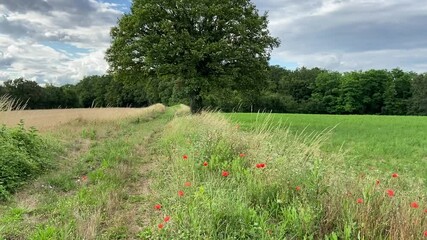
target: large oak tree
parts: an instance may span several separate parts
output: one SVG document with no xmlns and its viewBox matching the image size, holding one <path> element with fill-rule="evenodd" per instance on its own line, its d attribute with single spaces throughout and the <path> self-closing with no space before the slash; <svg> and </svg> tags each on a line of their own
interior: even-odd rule
<svg viewBox="0 0 427 240">
<path fill-rule="evenodd" d="M 279 46 L 279 40 L 271 36 L 267 28 L 268 21 L 266 13 L 260 15 L 254 4 L 249 0 L 134 0 L 130 12 L 122 17 L 111 31 L 112 43 L 106 54 L 106 58 L 110 65 L 110 70 L 118 80 L 129 81 L 145 81 L 148 89 L 159 91 L 159 86 L 173 86 L 173 91 L 189 98 L 191 109 L 193 113 L 199 112 L 203 106 L 202 97 L 203 93 L 207 93 L 213 89 L 217 90 L 222 87 L 234 89 L 253 94 L 262 86 L 272 49 Z"/>
</svg>

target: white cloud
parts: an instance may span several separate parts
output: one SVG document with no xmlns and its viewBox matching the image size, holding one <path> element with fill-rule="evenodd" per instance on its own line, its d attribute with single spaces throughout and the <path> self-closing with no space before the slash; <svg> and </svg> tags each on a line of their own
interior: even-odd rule
<svg viewBox="0 0 427 240">
<path fill-rule="evenodd" d="M 312 0 L 308 1 L 290 0 L 277 1 L 273 0 L 255 0 L 256 5 L 262 10 L 269 10 L 270 28 L 273 35 L 280 38 L 282 42 L 281 47 L 273 51 L 273 59 L 282 59 L 282 62 L 293 62 L 300 66 L 321 67 L 341 71 L 380 68 L 389 68 L 400 67 L 406 70 L 421 72 L 426 72 L 427 55 L 423 54 L 427 48 L 427 5 L 419 1 L 407 0 Z"/>
<path fill-rule="evenodd" d="M 0 4 L 0 9 L 4 14 L 0 15 L 0 64 L 1 80 L 23 77 L 36 80 L 42 84 L 47 82 L 56 84 L 75 83 L 86 75 L 99 74 L 104 74 L 109 67 L 104 59 L 104 53 L 110 43 L 109 31 L 111 27 L 115 25 L 122 12 L 116 9 L 123 7 L 118 4 L 100 2 L 93 0 L 52 0 L 48 1 L 38 0 L 31 1 L 23 0 L 3 0 Z"/>
</svg>

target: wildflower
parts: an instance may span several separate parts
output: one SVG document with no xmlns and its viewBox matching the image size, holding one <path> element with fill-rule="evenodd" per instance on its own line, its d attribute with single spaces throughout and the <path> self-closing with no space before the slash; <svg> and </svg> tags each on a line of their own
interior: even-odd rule
<svg viewBox="0 0 427 240">
<path fill-rule="evenodd" d="M 153 207 L 157 210 L 160 210 L 161 209 L 161 205 L 159 204 L 157 204 Z"/>
<path fill-rule="evenodd" d="M 266 164 L 264 163 L 258 163 L 257 165 L 256 163 L 256 168 L 265 168 L 266 166 Z"/>
<path fill-rule="evenodd" d="M 425 209 L 424 212 L 427 213 L 427 209 Z"/>
<path fill-rule="evenodd" d="M 358 204 L 360 204 L 364 202 L 362 198 L 358 198 L 357 201 Z"/>
<path fill-rule="evenodd" d="M 81 178 L 83 182 L 87 181 L 88 177 L 85 175 L 84 174 Z"/>
<path fill-rule="evenodd" d="M 425 237 L 427 237 L 427 231 L 425 231 L 424 234 Z"/>
<path fill-rule="evenodd" d="M 400 176 L 396 173 L 393 173 L 392 176 L 394 178 L 396 178 Z"/>
<path fill-rule="evenodd" d="M 158 228 L 161 229 L 165 226 L 161 223 L 159 225 L 158 223 Z"/>
<path fill-rule="evenodd" d="M 240 157 L 242 158 L 246 156 L 244 153 L 240 153 L 239 156 Z"/>
<path fill-rule="evenodd" d="M 229 172 L 227 171 L 222 171 L 222 175 L 223 177 L 227 177 L 229 174 Z"/>
<path fill-rule="evenodd" d="M 165 216 L 164 218 L 164 222 L 168 222 L 170 220 L 170 216 Z"/>
<path fill-rule="evenodd" d="M 185 184 L 183 184 L 187 187 L 190 187 L 191 186 L 191 182 L 185 182 Z"/>
<path fill-rule="evenodd" d="M 376 180 L 376 185 L 379 185 L 380 184 L 380 180 Z"/>
<path fill-rule="evenodd" d="M 296 191 L 300 191 L 301 189 L 301 187 L 300 186 L 296 186 L 295 190 L 296 188 Z"/>
<path fill-rule="evenodd" d="M 205 161 L 203 164 L 203 166 L 206 166 L 204 167 L 208 166 L 208 162 Z"/>
<path fill-rule="evenodd" d="M 180 190 L 179 189 L 178 194 L 181 198 L 182 197 L 184 196 L 184 191 Z"/>
<path fill-rule="evenodd" d="M 389 197 L 393 197 L 395 194 L 395 192 L 393 190 L 389 189 L 388 188 L 387 193 Z"/>
<path fill-rule="evenodd" d="M 188 158 L 188 156 L 186 154 L 182 156 L 184 160 L 187 160 Z"/>
<path fill-rule="evenodd" d="M 413 208 L 419 208 L 419 204 L 417 202 L 413 202 L 409 205 Z"/>
</svg>

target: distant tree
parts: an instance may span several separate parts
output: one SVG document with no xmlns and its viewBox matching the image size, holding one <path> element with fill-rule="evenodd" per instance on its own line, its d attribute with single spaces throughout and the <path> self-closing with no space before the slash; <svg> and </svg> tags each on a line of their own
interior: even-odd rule
<svg viewBox="0 0 427 240">
<path fill-rule="evenodd" d="M 412 82 L 412 96 L 410 100 L 410 106 L 409 113 L 415 115 L 427 115 L 427 73 L 423 73 L 425 74 L 420 74 L 416 75 Z"/>
<path fill-rule="evenodd" d="M 213 89 L 227 85 L 233 90 L 239 91 L 246 89 L 256 92 L 262 85 L 262 81 L 265 77 L 271 50 L 279 45 L 278 39 L 271 37 L 267 27 L 267 14 L 260 15 L 254 4 L 248 0 L 185 0 L 179 1 L 157 0 L 134 0 L 129 14 L 125 14 L 119 21 L 117 26 L 111 29 L 112 44 L 107 51 L 106 58 L 109 62 L 111 71 L 117 79 L 126 79 L 130 81 L 145 81 L 149 87 L 157 93 L 157 89 L 166 91 L 168 95 L 175 91 L 177 96 L 182 95 L 189 99 L 190 106 L 193 113 L 199 112 L 203 106 L 202 95 L 208 93 Z"/>
<path fill-rule="evenodd" d="M 322 113 L 335 114 L 341 112 L 338 106 L 339 104 L 340 91 L 342 74 L 337 72 L 326 72 L 326 71 L 318 74 L 315 81 L 313 92 L 311 97 L 311 101 L 314 106 L 311 111 L 317 113 Z"/>
<path fill-rule="evenodd" d="M 27 103 L 26 106 L 27 109 L 35 109 L 43 107 L 43 96 L 44 98 L 43 88 L 36 83 L 38 82 L 26 80 L 23 78 L 17 78 L 19 79 L 9 80 L 4 82 L 4 89 L 5 93 L 10 95 L 12 98 L 17 99 L 23 103 Z"/>
</svg>

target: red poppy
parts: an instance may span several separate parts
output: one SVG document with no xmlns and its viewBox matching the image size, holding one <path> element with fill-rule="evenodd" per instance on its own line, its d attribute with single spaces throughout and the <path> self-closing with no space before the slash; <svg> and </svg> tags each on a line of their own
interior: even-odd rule
<svg viewBox="0 0 427 240">
<path fill-rule="evenodd" d="M 157 210 L 160 210 L 161 209 L 161 205 L 159 204 L 157 204 L 153 207 Z"/>
<path fill-rule="evenodd" d="M 245 154 L 244 153 L 240 153 L 239 155 L 241 158 L 245 157 Z"/>
<path fill-rule="evenodd" d="M 296 186 L 295 190 L 296 188 L 296 191 L 300 191 L 301 189 L 301 187 L 300 186 Z"/>
<path fill-rule="evenodd" d="M 424 234 L 425 237 L 427 237 L 427 231 L 425 231 Z"/>
<path fill-rule="evenodd" d="M 427 209 L 425 209 L 424 212 L 427 213 Z"/>
<path fill-rule="evenodd" d="M 164 218 L 164 222 L 168 222 L 170 220 L 170 216 L 165 216 Z"/>
<path fill-rule="evenodd" d="M 380 184 L 380 180 L 376 180 L 376 185 L 379 185 Z"/>
<path fill-rule="evenodd" d="M 208 162 L 205 161 L 203 164 L 203 166 L 208 166 Z"/>
<path fill-rule="evenodd" d="M 396 178 L 400 176 L 396 173 L 393 173 L 392 176 L 394 178 Z"/>
<path fill-rule="evenodd" d="M 188 158 L 188 156 L 186 154 L 182 156 L 184 160 L 187 160 Z"/>
<path fill-rule="evenodd" d="M 264 163 L 258 163 L 257 165 L 256 163 L 256 168 L 265 168 L 266 166 L 266 164 Z"/>
<path fill-rule="evenodd" d="M 84 175 L 81 177 L 82 181 L 87 181 L 88 177 L 85 175 Z"/>
<path fill-rule="evenodd" d="M 419 204 L 417 202 L 413 202 L 409 205 L 413 208 L 419 208 Z"/>
<path fill-rule="evenodd" d="M 358 203 L 360 204 L 364 202 L 362 198 L 358 198 L 357 200 L 357 204 Z"/>
<path fill-rule="evenodd" d="M 393 190 L 389 189 L 388 188 L 387 193 L 389 197 L 393 197 L 395 194 L 395 192 Z"/>
<path fill-rule="evenodd" d="M 185 182 L 185 184 L 183 184 L 187 187 L 190 187 L 191 186 L 191 182 Z"/>
<path fill-rule="evenodd" d="M 179 189 L 178 194 L 181 198 L 182 197 L 184 196 L 184 191 L 180 190 Z"/>
<path fill-rule="evenodd" d="M 158 228 L 161 229 L 165 226 L 161 223 L 159 225 L 158 223 Z"/>
<path fill-rule="evenodd" d="M 227 171 L 222 171 L 222 176 L 225 177 L 229 176 L 229 172 Z"/>
</svg>

